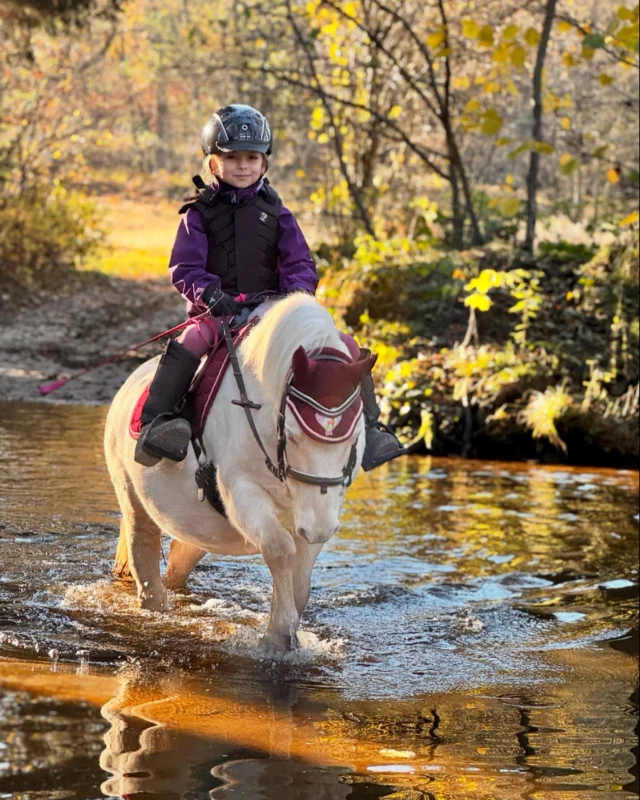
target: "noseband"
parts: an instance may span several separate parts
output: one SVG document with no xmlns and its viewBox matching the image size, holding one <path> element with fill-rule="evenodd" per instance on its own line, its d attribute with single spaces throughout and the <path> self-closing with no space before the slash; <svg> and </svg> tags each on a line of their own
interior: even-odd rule
<svg viewBox="0 0 640 800">
<path fill-rule="evenodd" d="M 359 386 L 338 408 L 327 408 L 314 399 L 296 389 L 292 384 L 293 376 L 289 376 L 281 400 L 277 422 L 277 464 L 273 462 L 263 443 L 252 415 L 252 410 L 258 410 L 262 407 L 249 400 L 234 344 L 227 321 L 222 320 L 222 329 L 240 396 L 240 400 L 233 400 L 232 403 L 243 407 L 252 433 L 265 458 L 265 463 L 270 472 L 280 481 L 284 483 L 289 479 L 310 485 L 319 486 L 322 494 L 326 494 L 329 486 L 350 487 L 357 460 L 357 442 L 352 445 L 349 457 L 341 475 L 333 477 L 326 477 L 300 471 L 290 466 L 287 459 L 286 412 L 289 399 L 296 399 L 303 402 L 330 419 L 337 419 L 360 398 L 360 390 Z M 343 352 L 327 349 L 323 349 L 310 354 L 317 360 L 327 360 L 351 363 L 350 359 Z"/>
</svg>

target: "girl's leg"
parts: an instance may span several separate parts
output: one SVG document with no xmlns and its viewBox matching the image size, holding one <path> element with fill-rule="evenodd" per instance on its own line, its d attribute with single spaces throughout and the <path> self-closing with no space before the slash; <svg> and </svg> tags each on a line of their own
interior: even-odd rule
<svg viewBox="0 0 640 800">
<path fill-rule="evenodd" d="M 175 461 L 182 461 L 186 455 L 192 432 L 188 421 L 180 417 L 176 410 L 188 389 L 202 358 L 216 341 L 216 331 L 213 321 L 208 319 L 195 322 L 187 327 L 178 340 L 169 342 L 166 350 L 161 359 L 149 390 L 149 395 L 142 412 L 142 430 L 136 446 L 135 460 L 145 466 L 154 466 L 162 457 Z"/>
</svg>

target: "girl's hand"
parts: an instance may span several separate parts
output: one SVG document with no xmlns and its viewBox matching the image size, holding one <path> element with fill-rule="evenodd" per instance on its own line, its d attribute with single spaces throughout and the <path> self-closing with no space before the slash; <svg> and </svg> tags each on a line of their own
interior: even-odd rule
<svg viewBox="0 0 640 800">
<path fill-rule="evenodd" d="M 234 316 L 238 310 L 236 302 L 231 296 L 225 293 L 215 285 L 207 288 L 202 295 L 202 301 L 207 307 L 211 315 L 215 317 L 221 317 Z"/>
</svg>

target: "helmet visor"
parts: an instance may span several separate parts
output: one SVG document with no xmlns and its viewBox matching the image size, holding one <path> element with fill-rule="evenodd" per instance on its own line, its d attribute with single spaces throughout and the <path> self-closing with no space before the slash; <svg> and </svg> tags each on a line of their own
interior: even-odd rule
<svg viewBox="0 0 640 800">
<path fill-rule="evenodd" d="M 218 141 L 215 146 L 216 151 L 224 153 L 241 151 L 254 152 L 264 154 L 268 154 L 271 148 L 271 142 L 265 142 L 246 140 L 231 140 L 233 141 L 224 142 Z"/>
</svg>

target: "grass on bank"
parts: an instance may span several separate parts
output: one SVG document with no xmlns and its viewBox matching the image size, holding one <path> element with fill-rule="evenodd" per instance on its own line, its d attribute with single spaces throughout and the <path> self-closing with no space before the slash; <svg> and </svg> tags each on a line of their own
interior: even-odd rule
<svg viewBox="0 0 640 800">
<path fill-rule="evenodd" d="M 92 198 L 103 217 L 106 235 L 104 244 L 97 253 L 85 261 L 81 269 L 101 272 L 117 277 L 138 280 L 167 276 L 168 263 L 180 218 L 177 212 L 179 203 L 154 199 L 153 203 L 147 199 L 140 201 L 108 195 Z"/>
</svg>

